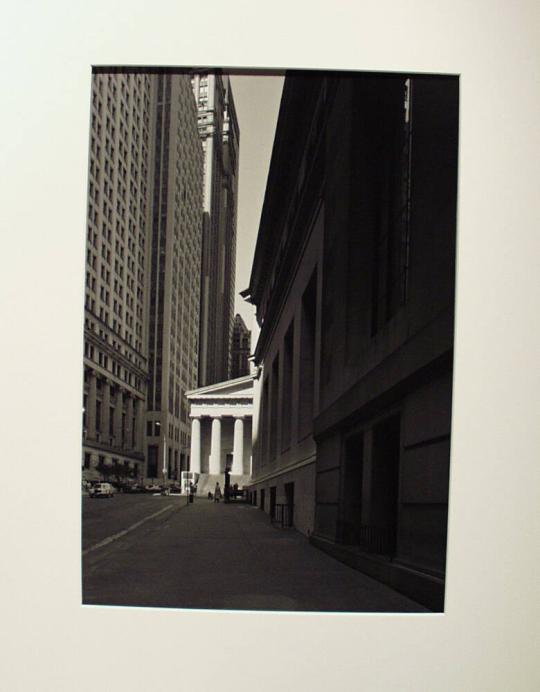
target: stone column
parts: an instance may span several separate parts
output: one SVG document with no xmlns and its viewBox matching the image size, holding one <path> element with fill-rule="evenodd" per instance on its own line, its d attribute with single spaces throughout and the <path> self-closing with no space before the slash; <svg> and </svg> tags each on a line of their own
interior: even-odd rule
<svg viewBox="0 0 540 692">
<path fill-rule="evenodd" d="M 209 464 L 209 474 L 220 474 L 221 458 L 221 421 L 220 417 L 214 417 L 212 420 L 211 445 Z"/>
<path fill-rule="evenodd" d="M 243 463 L 244 441 L 244 422 L 242 417 L 236 417 L 234 421 L 233 457 L 231 472 L 232 475 L 243 475 Z"/>
<path fill-rule="evenodd" d="M 87 402 L 86 420 L 87 424 L 87 437 L 92 440 L 96 440 L 96 410 L 97 388 L 97 380 L 95 372 L 90 372 L 88 393 Z"/>
<path fill-rule="evenodd" d="M 191 437 L 190 460 L 190 471 L 200 473 L 201 471 L 201 421 L 199 417 L 193 417 L 191 427 Z"/>
</svg>

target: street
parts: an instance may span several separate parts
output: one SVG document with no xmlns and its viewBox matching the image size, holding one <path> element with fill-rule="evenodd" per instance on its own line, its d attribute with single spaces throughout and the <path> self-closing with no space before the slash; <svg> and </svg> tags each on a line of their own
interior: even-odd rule
<svg viewBox="0 0 540 692">
<path fill-rule="evenodd" d="M 272 526 L 267 515 L 251 505 L 214 503 L 202 498 L 187 506 L 186 498 L 119 494 L 111 500 L 83 498 L 83 603 L 90 605 L 114 605 L 214 609 L 344 612 L 428 612 L 425 608 L 388 587 L 335 560 L 312 546 L 304 536 L 293 530 L 282 530 Z"/>
<path fill-rule="evenodd" d="M 117 493 L 112 499 L 104 498 L 92 499 L 84 494 L 82 505 L 82 548 L 83 552 L 101 541 L 126 529 L 165 507 L 175 507 L 186 504 L 186 497 L 172 497 L 166 498 L 143 494 L 123 494 Z"/>
</svg>

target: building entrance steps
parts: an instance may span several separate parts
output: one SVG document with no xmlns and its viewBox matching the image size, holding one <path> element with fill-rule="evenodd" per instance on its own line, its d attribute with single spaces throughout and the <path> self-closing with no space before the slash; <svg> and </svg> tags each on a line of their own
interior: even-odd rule
<svg viewBox="0 0 540 692">
<path fill-rule="evenodd" d="M 223 495 L 225 484 L 225 474 L 214 474 L 200 473 L 197 485 L 197 497 L 207 497 L 209 491 L 210 492 L 214 493 L 216 483 L 218 481 Z M 239 475 L 230 474 L 230 479 L 231 487 L 236 483 L 239 488 L 245 487 L 249 484 L 250 480 L 249 474 Z"/>
<path fill-rule="evenodd" d="M 380 583 L 343 564 L 311 545 L 306 537 L 293 530 L 284 532 L 273 527 L 267 514 L 246 503 L 215 504 L 210 502 L 197 501 L 162 515 L 105 548 L 90 553 L 83 559 L 83 584 L 84 604 L 119 605 L 207 609 L 328 612 L 429 612 L 424 607 Z"/>
</svg>

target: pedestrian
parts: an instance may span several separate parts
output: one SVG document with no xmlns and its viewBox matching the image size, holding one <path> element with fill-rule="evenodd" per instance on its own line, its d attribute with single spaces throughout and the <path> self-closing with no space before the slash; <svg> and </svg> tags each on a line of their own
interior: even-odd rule
<svg viewBox="0 0 540 692">
<path fill-rule="evenodd" d="M 216 482 L 216 484 L 214 494 L 214 502 L 218 504 L 222 495 L 220 485 L 219 487 L 219 482 Z"/>
</svg>

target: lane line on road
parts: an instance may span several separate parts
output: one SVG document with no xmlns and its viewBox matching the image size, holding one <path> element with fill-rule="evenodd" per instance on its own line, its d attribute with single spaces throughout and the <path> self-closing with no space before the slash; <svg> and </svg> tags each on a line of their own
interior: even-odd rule
<svg viewBox="0 0 540 692">
<path fill-rule="evenodd" d="M 169 505 L 133 524 L 127 528 L 115 534 L 104 539 L 96 544 L 82 551 L 82 556 L 107 545 L 115 541 L 134 530 L 146 522 L 160 515 L 166 511 L 174 508 L 175 505 Z"/>
</svg>

